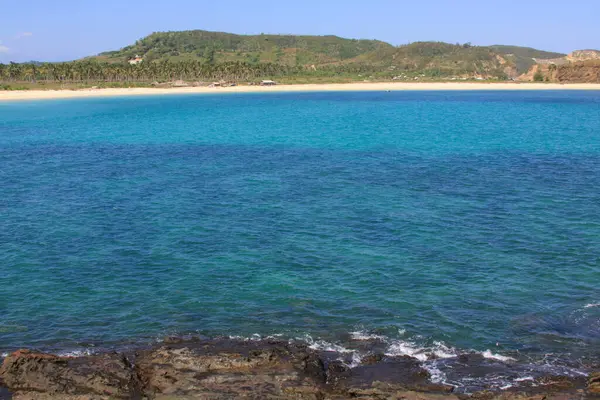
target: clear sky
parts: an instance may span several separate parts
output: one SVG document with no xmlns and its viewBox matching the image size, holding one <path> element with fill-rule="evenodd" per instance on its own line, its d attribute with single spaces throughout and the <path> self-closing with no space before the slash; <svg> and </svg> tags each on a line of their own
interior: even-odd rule
<svg viewBox="0 0 600 400">
<path fill-rule="evenodd" d="M 396 45 L 417 41 L 432 40 L 456 43 L 471 42 L 476 45 L 511 44 L 563 52 L 589 48 L 600 49 L 600 0 L 574 0 L 568 2 L 553 0 L 507 0 L 501 1 L 461 0 L 302 0 L 293 2 L 284 0 L 106 0 L 0 0 L 0 62 L 33 60 L 50 61 L 69 60 L 121 48 L 154 31 L 201 29 L 246 34 L 267 33 L 312 34 L 321 35 L 330 34 L 354 38 L 380 39 Z"/>
</svg>

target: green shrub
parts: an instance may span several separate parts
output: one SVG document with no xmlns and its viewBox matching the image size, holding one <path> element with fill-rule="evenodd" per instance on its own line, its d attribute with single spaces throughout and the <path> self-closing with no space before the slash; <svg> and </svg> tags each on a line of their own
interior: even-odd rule
<svg viewBox="0 0 600 400">
<path fill-rule="evenodd" d="M 539 70 L 534 74 L 534 78 L 533 78 L 535 82 L 542 82 L 544 81 L 544 77 L 543 73 Z"/>
<path fill-rule="evenodd" d="M 6 84 L 0 84 L 0 90 L 10 91 L 21 90 L 28 90 L 28 88 L 24 86 L 13 86 Z"/>
</svg>

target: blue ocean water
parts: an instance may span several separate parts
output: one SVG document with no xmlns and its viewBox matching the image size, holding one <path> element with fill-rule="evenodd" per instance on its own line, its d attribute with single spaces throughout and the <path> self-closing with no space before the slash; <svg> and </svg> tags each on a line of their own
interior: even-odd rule
<svg viewBox="0 0 600 400">
<path fill-rule="evenodd" d="M 586 362 L 598 362 L 600 341 L 600 92 L 350 92 L 346 93 L 284 93 L 112 98 L 0 103 L 0 351 L 18 348 L 69 349 L 151 340 L 171 334 L 199 333 L 205 335 L 275 335 L 343 346 L 351 337 L 386 337 L 392 351 L 411 354 L 454 354 L 460 349 L 513 357 L 536 354 Z"/>
</svg>

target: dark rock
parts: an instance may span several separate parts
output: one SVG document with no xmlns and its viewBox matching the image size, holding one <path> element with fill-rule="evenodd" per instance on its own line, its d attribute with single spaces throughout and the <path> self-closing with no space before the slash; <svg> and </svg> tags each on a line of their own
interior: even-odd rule
<svg viewBox="0 0 600 400">
<path fill-rule="evenodd" d="M 25 349 L 14 353 L 5 359 L 0 371 L 0 377 L 6 386 L 13 392 L 27 392 L 60 393 L 74 395 L 96 395 L 109 396 L 115 398 L 130 398 L 135 395 L 136 388 L 131 385 L 136 381 L 132 378 L 131 371 L 124 362 L 122 356 L 115 354 L 108 354 L 77 358 L 70 358 L 32 352 Z"/>
<path fill-rule="evenodd" d="M 199 343 L 193 346 L 183 347 L 164 347 L 140 353 L 137 359 L 136 370 L 142 381 L 148 395 L 155 396 L 160 394 L 178 397 L 190 397 L 222 399 L 251 397 L 256 398 L 292 398 L 318 399 L 321 392 L 321 385 L 324 381 L 324 369 L 314 354 L 302 353 L 299 349 L 289 348 L 281 344 L 270 344 L 264 343 L 262 348 L 252 343 L 221 342 L 210 344 Z"/>
<path fill-rule="evenodd" d="M 489 391 L 482 391 L 474 393 L 473 393 L 471 397 L 470 398 L 474 400 L 491 400 L 496 398 L 497 396 L 498 395 L 493 392 Z"/>
<path fill-rule="evenodd" d="M 416 359 L 409 357 L 389 357 L 379 354 L 365 357 L 361 365 L 352 369 L 337 359 L 340 355 L 315 351 L 304 345 L 273 341 L 238 341 L 229 339 L 211 340 L 196 338 L 185 340 L 174 338 L 155 348 L 146 348 L 134 354 L 107 354 L 74 358 L 61 357 L 27 351 L 19 351 L 8 357 L 0 369 L 0 386 L 5 385 L 10 391 L 0 391 L 0 400 L 69 400 L 148 399 L 156 400 L 189 399 L 220 399 L 321 400 L 339 400 L 351 398 L 367 400 L 399 399 L 410 400 L 568 400 L 594 398 L 600 379 L 598 374 L 580 380 L 564 377 L 548 377 L 538 379 L 536 388 L 527 388 L 527 394 L 516 388 L 506 391 L 489 391 L 472 394 L 453 394 L 453 386 L 433 384 L 429 374 Z M 476 356 L 464 356 L 451 366 L 470 371 L 481 368 L 485 371 L 490 362 Z"/>
<path fill-rule="evenodd" d="M 1 387 L 2 383 L 0 381 L 0 400 L 11 400 L 12 398 L 12 393 L 5 387 Z"/>
<path fill-rule="evenodd" d="M 366 356 L 361 360 L 361 364 L 364 365 L 372 365 L 380 362 L 383 360 L 384 356 L 383 354 L 373 354 Z"/>
<path fill-rule="evenodd" d="M 575 387 L 575 382 L 572 378 L 564 376 L 545 376 L 537 380 L 538 384 L 542 385 L 545 391 L 551 392 L 564 391 L 572 389 Z"/>
<path fill-rule="evenodd" d="M 326 379 L 326 383 L 331 386 L 336 387 L 342 379 L 346 379 L 349 374 L 351 370 L 345 364 L 340 361 L 331 361 L 327 366 Z"/>
<path fill-rule="evenodd" d="M 430 380 L 430 375 L 421 365 L 419 361 L 413 358 L 407 356 L 405 357 L 398 357 L 386 358 L 377 363 L 364 364 L 352 369 L 346 368 L 342 365 L 333 363 L 329 365 L 328 372 L 328 384 L 332 385 L 337 392 L 346 392 L 351 394 L 355 393 L 359 389 L 371 389 L 378 387 L 379 392 L 385 388 L 389 391 L 395 392 L 401 390 L 414 390 L 432 392 L 452 392 L 453 387 L 445 385 L 432 384 Z"/>
<path fill-rule="evenodd" d="M 595 373 L 591 374 L 588 380 L 588 392 L 600 395 L 600 372 Z"/>
<path fill-rule="evenodd" d="M 309 353 L 304 361 L 304 370 L 307 375 L 313 378 L 316 382 L 324 384 L 326 383 L 327 377 L 324 364 L 321 358 L 317 354 L 313 353 Z"/>
<path fill-rule="evenodd" d="M 486 361 L 486 360 L 483 356 L 483 355 L 476 353 L 463 353 L 465 354 L 460 354 L 458 357 L 458 362 L 468 365 L 477 365 L 482 363 Z"/>
</svg>

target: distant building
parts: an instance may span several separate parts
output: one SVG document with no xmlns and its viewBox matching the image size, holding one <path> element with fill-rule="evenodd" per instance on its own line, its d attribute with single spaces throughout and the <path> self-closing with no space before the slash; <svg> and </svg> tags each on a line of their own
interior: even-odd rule
<svg viewBox="0 0 600 400">
<path fill-rule="evenodd" d="M 272 86 L 276 85 L 276 82 L 271 80 L 264 80 L 259 84 L 262 86 Z"/>
<path fill-rule="evenodd" d="M 142 62 L 143 60 L 143 58 L 137 55 L 132 59 L 131 59 L 128 61 L 130 65 L 136 65 Z"/>
</svg>

